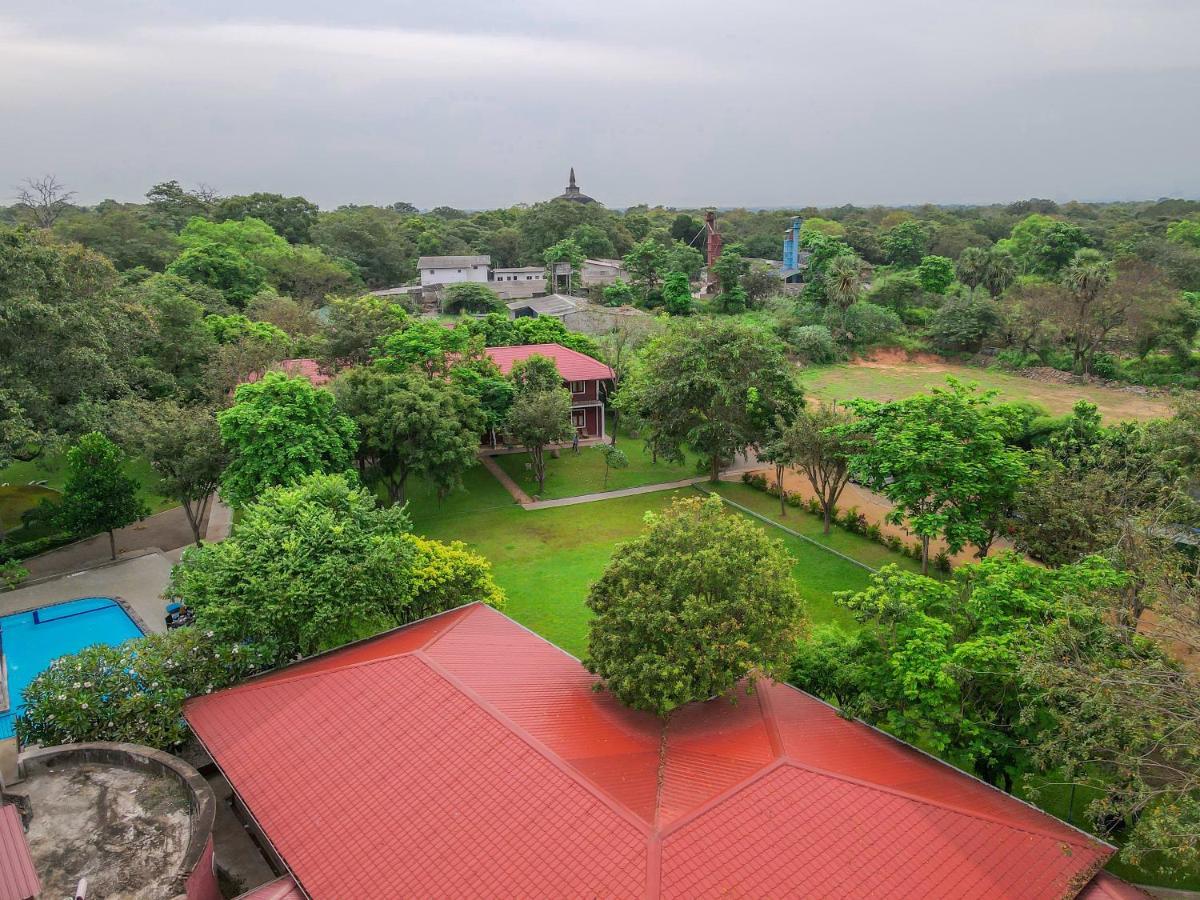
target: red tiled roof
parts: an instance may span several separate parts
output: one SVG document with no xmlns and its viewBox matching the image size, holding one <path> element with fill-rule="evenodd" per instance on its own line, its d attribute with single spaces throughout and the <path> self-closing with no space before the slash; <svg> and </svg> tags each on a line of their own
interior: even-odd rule
<svg viewBox="0 0 1200 900">
<path fill-rule="evenodd" d="M 0 805 L 0 900 L 28 900 L 40 894 L 41 886 L 29 850 L 19 812 L 15 805 Z"/>
<path fill-rule="evenodd" d="M 187 701 L 184 714 L 310 897 L 472 896 L 701 897 L 705 896 L 942 897 L 1074 897 L 1111 855 L 1112 848 L 868 726 L 844 719 L 823 702 L 786 685 L 761 682 L 754 692 L 685 707 L 673 715 L 668 726 L 591 689 L 594 679 L 576 660 L 492 609 L 474 604 L 285 668 L 222 692 Z"/>
<path fill-rule="evenodd" d="M 331 380 L 331 376 L 322 370 L 317 360 L 309 358 L 296 358 L 282 360 L 271 366 L 270 371 L 280 371 L 291 377 L 305 377 L 313 386 L 320 387 L 326 384 Z M 261 379 L 263 373 L 253 372 L 246 377 L 245 383 L 252 383 Z"/>
<path fill-rule="evenodd" d="M 1150 895 L 1138 888 L 1105 871 L 1101 871 L 1096 876 L 1079 895 L 1079 900 L 1150 900 Z"/>
<path fill-rule="evenodd" d="M 510 373 L 514 363 L 538 355 L 552 359 L 556 364 L 559 372 L 566 381 L 578 381 L 614 378 L 614 373 L 610 367 L 578 351 L 556 344 L 534 344 L 532 345 L 489 347 L 485 351 L 505 375 Z"/>
</svg>

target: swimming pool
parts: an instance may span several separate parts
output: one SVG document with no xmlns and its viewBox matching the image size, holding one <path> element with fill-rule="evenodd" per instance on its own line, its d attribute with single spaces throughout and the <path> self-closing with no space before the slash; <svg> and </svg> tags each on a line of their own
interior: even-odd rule
<svg viewBox="0 0 1200 900">
<path fill-rule="evenodd" d="M 0 714 L 0 739 L 14 736 L 15 718 L 22 712 L 24 689 L 56 658 L 98 643 L 114 645 L 143 634 L 119 603 L 109 598 L 85 598 L 0 617 L 0 651 L 3 655 L 7 678 L 9 709 Z"/>
</svg>

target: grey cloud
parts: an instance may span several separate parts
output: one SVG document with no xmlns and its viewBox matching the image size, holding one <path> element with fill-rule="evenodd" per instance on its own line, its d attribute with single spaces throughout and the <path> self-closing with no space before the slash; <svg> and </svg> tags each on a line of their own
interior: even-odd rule
<svg viewBox="0 0 1200 900">
<path fill-rule="evenodd" d="M 1007 5 L 957 0 L 810 2 L 612 2 L 601 5 L 531 0 L 501 5 L 468 0 L 453 4 L 343 2 L 75 3 L 11 1 L 0 12 L 0 187 L 35 172 L 54 171 L 86 200 L 138 198 L 154 180 L 205 181 L 228 193 L 261 189 L 303 194 L 325 205 L 405 199 L 423 205 L 492 206 L 541 199 L 560 191 L 567 166 L 575 165 L 585 191 L 616 207 L 642 201 L 683 205 L 761 205 L 989 201 L 1035 195 L 1087 199 L 1200 194 L 1194 149 L 1200 142 L 1200 64 L 1194 51 L 1200 6 L 1183 0 L 1011 0 Z"/>
</svg>

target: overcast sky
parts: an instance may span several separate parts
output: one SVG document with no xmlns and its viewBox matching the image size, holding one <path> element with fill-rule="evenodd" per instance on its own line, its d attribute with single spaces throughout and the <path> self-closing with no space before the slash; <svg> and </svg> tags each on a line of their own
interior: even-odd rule
<svg viewBox="0 0 1200 900">
<path fill-rule="evenodd" d="M 1200 196 L 1200 0 L 729 0 L 450 2 L 101 0 L 8 0 L 0 5 L 0 204 L 24 176 L 53 172 L 85 201 L 138 199 L 156 181 L 205 182 L 225 194 L 262 190 L 304 195 L 324 206 L 406 200 L 418 205 L 486 208 L 544 199 L 561 191 L 573 164 L 583 190 L 614 208 L 634 204 L 757 206 L 1003 201 L 1034 196 L 1086 200 Z"/>
</svg>

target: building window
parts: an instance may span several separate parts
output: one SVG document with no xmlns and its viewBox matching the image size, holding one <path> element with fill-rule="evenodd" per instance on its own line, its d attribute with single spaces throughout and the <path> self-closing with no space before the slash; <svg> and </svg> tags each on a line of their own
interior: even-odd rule
<svg viewBox="0 0 1200 900">
<path fill-rule="evenodd" d="M 572 381 L 569 383 L 570 391 L 573 395 L 582 394 L 586 392 L 586 381 Z"/>
<path fill-rule="evenodd" d="M 572 412 L 572 418 L 574 427 L 581 430 L 586 429 L 586 413 L 582 410 L 576 410 Z"/>
</svg>

